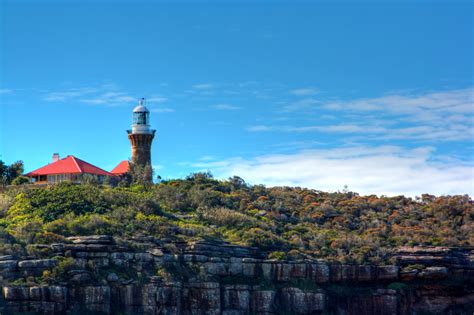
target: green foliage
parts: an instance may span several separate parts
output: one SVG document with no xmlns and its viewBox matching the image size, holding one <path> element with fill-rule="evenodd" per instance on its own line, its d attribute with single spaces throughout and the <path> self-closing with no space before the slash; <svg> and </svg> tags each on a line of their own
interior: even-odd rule
<svg viewBox="0 0 474 315">
<path fill-rule="evenodd" d="M 24 166 L 22 161 L 18 161 L 8 166 L 1 159 L 0 162 L 0 185 L 10 185 L 15 179 L 23 174 L 24 170 Z"/>
<path fill-rule="evenodd" d="M 232 227 L 236 228 L 243 227 L 250 227 L 258 225 L 258 221 L 254 218 L 245 214 L 232 210 L 222 207 L 215 208 L 198 208 L 196 212 L 199 220 L 211 224 L 219 226 Z"/>
<path fill-rule="evenodd" d="M 63 257 L 59 257 L 59 261 L 57 266 L 53 268 L 50 275 L 48 273 L 46 276 L 50 277 L 59 281 L 67 281 L 68 279 L 68 272 L 79 268 L 75 263 L 73 258 L 69 257 L 65 258 Z"/>
<path fill-rule="evenodd" d="M 49 222 L 71 213 L 78 215 L 88 213 L 103 213 L 107 211 L 110 203 L 106 200 L 102 189 L 91 185 L 80 185 L 65 182 L 55 185 L 49 186 L 45 188 L 31 189 L 17 195 L 15 202 L 7 214 L 15 216 L 21 212 L 24 215 L 32 215 L 38 217 L 45 222 Z"/>
<path fill-rule="evenodd" d="M 271 232 L 263 230 L 260 228 L 252 228 L 243 233 L 242 237 L 245 243 L 250 246 L 257 247 L 263 250 L 269 251 L 273 250 L 280 249 L 285 245 L 285 240 Z"/>
<path fill-rule="evenodd" d="M 286 260 L 288 257 L 286 253 L 281 251 L 273 251 L 275 252 L 271 252 L 268 256 L 269 259 L 284 260 Z"/>
<path fill-rule="evenodd" d="M 133 184 L 146 187 L 148 188 L 151 185 L 153 176 L 153 171 L 152 166 L 148 164 L 144 166 L 138 165 L 140 164 L 130 163 L 129 170 L 130 179 Z"/>
<path fill-rule="evenodd" d="M 25 176 L 20 176 L 16 177 L 16 178 L 12 180 L 11 184 L 14 185 L 18 186 L 19 185 L 23 185 L 29 183 L 29 178 Z"/>
<path fill-rule="evenodd" d="M 158 184 L 134 182 L 131 186 L 109 183 L 103 186 L 96 183 L 80 184 L 62 183 L 45 187 L 11 186 L 0 193 L 0 253 L 22 251 L 18 244 L 51 243 L 71 235 L 109 234 L 118 236 L 147 235 L 176 240 L 221 239 L 233 243 L 258 247 L 274 259 L 329 258 L 346 263 L 388 263 L 393 248 L 405 245 L 432 245 L 459 246 L 474 245 L 474 214 L 472 201 L 469 196 L 446 196 L 438 197 L 427 195 L 415 200 L 401 196 L 393 197 L 360 196 L 352 192 L 327 193 L 303 188 L 251 186 L 237 176 L 226 180 L 215 180 L 210 173 L 195 173 L 182 180 L 162 181 Z"/>
<path fill-rule="evenodd" d="M 419 264 L 411 264 L 413 265 L 409 265 L 403 268 L 405 269 L 402 270 L 407 271 L 419 270 L 423 270 L 427 267 L 425 265 Z"/>
</svg>

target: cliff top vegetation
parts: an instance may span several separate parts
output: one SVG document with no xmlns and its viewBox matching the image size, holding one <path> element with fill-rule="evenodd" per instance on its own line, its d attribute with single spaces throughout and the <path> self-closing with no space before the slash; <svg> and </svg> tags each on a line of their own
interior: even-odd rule
<svg viewBox="0 0 474 315">
<path fill-rule="evenodd" d="M 361 196 L 354 192 L 346 191 L 332 193 L 297 187 L 276 187 L 270 188 L 260 185 L 249 185 L 240 177 L 233 177 L 226 180 L 217 180 L 207 173 L 195 173 L 184 179 L 168 180 L 152 185 L 133 184 L 125 187 L 113 187 L 109 185 L 99 185 L 93 182 L 82 184 L 62 183 L 46 187 L 14 186 L 0 191 L 0 255 L 24 250 L 28 244 L 64 241 L 65 237 L 79 235 L 108 234 L 120 237 L 140 235 L 150 235 L 171 241 L 207 239 L 222 240 L 232 243 L 257 247 L 266 252 L 269 258 L 284 259 L 324 258 L 357 263 L 381 263 L 387 260 L 394 249 L 400 246 L 413 245 L 474 246 L 474 214 L 472 199 L 466 195 L 436 197 L 431 195 L 424 195 L 419 198 L 372 196 Z"/>
</svg>

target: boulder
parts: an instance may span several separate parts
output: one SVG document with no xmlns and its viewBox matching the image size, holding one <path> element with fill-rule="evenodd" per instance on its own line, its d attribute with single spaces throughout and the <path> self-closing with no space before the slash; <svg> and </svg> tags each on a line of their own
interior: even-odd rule
<svg viewBox="0 0 474 315">
<path fill-rule="evenodd" d="M 0 261 L 0 272 L 5 271 L 11 271 L 16 269 L 17 267 L 18 261 L 14 260 L 3 260 L 5 261 Z"/>
<path fill-rule="evenodd" d="M 423 270 L 419 272 L 418 271 L 417 277 L 421 279 L 432 280 L 436 280 L 443 279 L 447 278 L 448 274 L 448 269 L 445 267 L 428 267 Z"/>
<path fill-rule="evenodd" d="M 0 262 L 3 261 L 13 260 L 14 259 L 13 255 L 0 255 Z"/>
<path fill-rule="evenodd" d="M 117 274 L 112 272 L 113 273 L 109 273 L 107 276 L 107 281 L 110 282 L 116 282 L 120 279 L 119 278 Z"/>
<path fill-rule="evenodd" d="M 54 259 L 40 259 L 36 260 L 27 260 L 19 261 L 17 266 L 21 269 L 49 269 L 54 267 L 58 265 L 58 261 Z"/>
<path fill-rule="evenodd" d="M 78 236 L 68 237 L 67 239 L 73 243 L 74 244 L 104 244 L 108 245 L 114 243 L 114 240 L 112 236 L 108 235 L 94 235 L 90 236 Z"/>
</svg>

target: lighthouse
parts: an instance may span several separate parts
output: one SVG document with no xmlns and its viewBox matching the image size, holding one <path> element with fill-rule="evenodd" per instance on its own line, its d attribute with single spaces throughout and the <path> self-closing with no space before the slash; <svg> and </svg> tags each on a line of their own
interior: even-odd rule
<svg viewBox="0 0 474 315">
<path fill-rule="evenodd" d="M 141 98 L 137 106 L 133 110 L 133 121 L 131 130 L 127 130 L 128 136 L 132 149 L 132 163 L 139 166 L 144 167 L 148 164 L 151 168 L 151 147 L 155 134 L 156 130 L 151 130 L 149 122 L 149 111 L 145 105 L 145 99 Z"/>
</svg>

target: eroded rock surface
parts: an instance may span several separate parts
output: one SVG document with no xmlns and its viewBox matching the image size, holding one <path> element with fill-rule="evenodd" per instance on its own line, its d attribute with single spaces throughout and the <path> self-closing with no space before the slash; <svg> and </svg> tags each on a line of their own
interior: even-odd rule
<svg viewBox="0 0 474 315">
<path fill-rule="evenodd" d="M 57 314 L 118 314 L 307 314 L 472 314 L 474 310 L 474 267 L 472 250 L 441 247 L 402 247 L 395 254 L 395 265 L 350 265 L 320 260 L 282 261 L 265 259 L 265 254 L 254 248 L 242 247 L 219 242 L 175 243 L 171 245 L 151 237 L 142 237 L 120 240 L 107 236 L 70 237 L 65 244 L 36 245 L 42 257 L 0 257 L 0 279 L 2 283 L 2 293 L 0 297 L 0 314 L 14 314 L 22 312 Z"/>
</svg>

